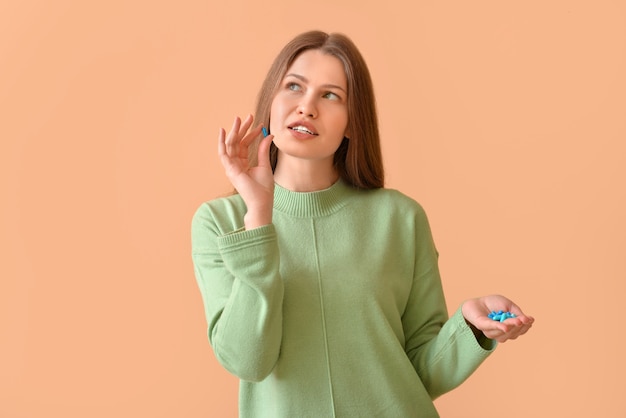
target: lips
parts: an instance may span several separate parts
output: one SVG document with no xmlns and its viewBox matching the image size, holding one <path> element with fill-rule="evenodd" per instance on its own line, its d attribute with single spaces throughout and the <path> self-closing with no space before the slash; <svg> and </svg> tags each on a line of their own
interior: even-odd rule
<svg viewBox="0 0 626 418">
<path fill-rule="evenodd" d="M 317 136 L 318 134 L 315 128 L 312 124 L 305 121 L 299 121 L 288 125 L 288 129 L 289 129 L 295 132 L 304 134 L 309 135 Z"/>
</svg>

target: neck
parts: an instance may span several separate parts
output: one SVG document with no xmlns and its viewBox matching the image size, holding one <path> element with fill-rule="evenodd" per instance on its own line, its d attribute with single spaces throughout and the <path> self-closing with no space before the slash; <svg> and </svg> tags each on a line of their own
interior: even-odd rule
<svg viewBox="0 0 626 418">
<path fill-rule="evenodd" d="M 298 192 L 310 192 L 322 190 L 329 188 L 339 179 L 339 175 L 333 165 L 332 160 L 328 161 L 294 160 L 279 156 L 274 173 L 275 182 L 287 190 Z"/>
</svg>

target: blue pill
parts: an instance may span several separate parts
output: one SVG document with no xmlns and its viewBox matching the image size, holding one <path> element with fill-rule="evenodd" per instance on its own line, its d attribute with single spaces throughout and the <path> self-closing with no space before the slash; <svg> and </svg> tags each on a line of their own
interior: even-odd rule
<svg viewBox="0 0 626 418">
<path fill-rule="evenodd" d="M 264 127 L 262 127 L 262 132 L 264 137 L 267 137 L 268 136 L 268 132 L 266 128 Z"/>
<path fill-rule="evenodd" d="M 505 312 L 501 310 L 497 311 L 493 311 L 489 314 L 488 315 L 489 318 L 495 321 L 503 322 L 507 319 L 511 318 L 515 318 L 517 316 L 513 313 L 509 312 Z"/>
</svg>

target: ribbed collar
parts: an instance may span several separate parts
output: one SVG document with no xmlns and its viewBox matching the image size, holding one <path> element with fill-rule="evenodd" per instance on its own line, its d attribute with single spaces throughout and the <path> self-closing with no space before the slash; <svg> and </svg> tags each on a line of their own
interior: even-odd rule
<svg viewBox="0 0 626 418">
<path fill-rule="evenodd" d="M 335 212 L 347 204 L 347 198 L 357 190 L 348 185 L 340 179 L 330 187 L 323 190 L 311 192 L 296 192 L 288 190 L 275 183 L 274 200 L 274 209 L 281 212 L 286 213 L 295 217 L 316 217 L 325 216 Z"/>
</svg>

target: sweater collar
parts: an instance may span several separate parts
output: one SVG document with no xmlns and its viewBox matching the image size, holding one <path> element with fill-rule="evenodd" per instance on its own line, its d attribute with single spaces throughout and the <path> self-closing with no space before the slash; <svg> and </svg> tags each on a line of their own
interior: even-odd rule
<svg viewBox="0 0 626 418">
<path fill-rule="evenodd" d="M 311 192 L 297 192 L 291 191 L 275 183 L 274 198 L 274 209 L 281 212 L 297 217 L 316 217 L 325 216 L 335 212 L 347 204 L 347 197 L 356 190 L 340 179 L 330 187 L 323 190 Z"/>
</svg>

